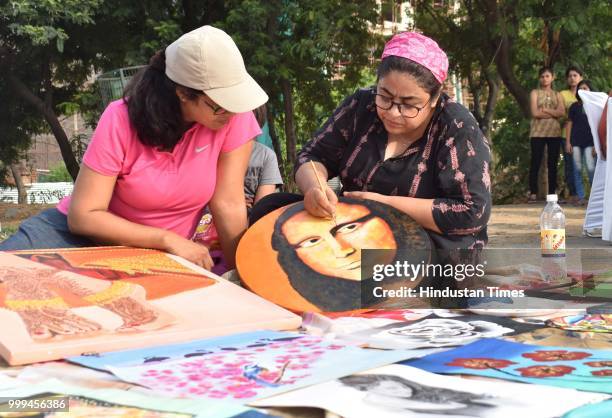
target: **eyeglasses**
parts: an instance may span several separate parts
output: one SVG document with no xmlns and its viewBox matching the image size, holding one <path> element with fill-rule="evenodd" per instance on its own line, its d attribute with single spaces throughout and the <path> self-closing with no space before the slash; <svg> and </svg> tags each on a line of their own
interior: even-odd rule
<svg viewBox="0 0 612 418">
<path fill-rule="evenodd" d="M 398 103 L 393 101 L 390 97 L 378 93 L 372 92 L 375 96 L 375 105 L 379 108 L 386 111 L 390 110 L 394 105 L 397 106 L 399 112 L 402 117 L 409 118 L 413 118 L 417 117 L 420 111 L 427 107 L 428 104 L 431 100 L 431 96 L 427 101 L 422 107 L 418 107 L 413 105 L 402 103 Z"/>
<path fill-rule="evenodd" d="M 228 112 L 227 111 L 227 110 L 216 104 L 212 103 L 210 103 L 207 99 L 208 96 L 202 96 L 203 98 L 204 103 L 213 110 L 213 114 L 216 115 L 220 115 Z"/>
</svg>

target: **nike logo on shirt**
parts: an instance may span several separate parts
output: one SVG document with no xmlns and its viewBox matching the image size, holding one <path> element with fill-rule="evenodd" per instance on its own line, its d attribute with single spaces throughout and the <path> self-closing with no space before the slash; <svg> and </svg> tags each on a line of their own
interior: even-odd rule
<svg viewBox="0 0 612 418">
<path fill-rule="evenodd" d="M 200 153 L 201 152 L 209 147 L 209 145 L 205 145 L 201 147 L 196 147 L 195 150 L 196 153 Z"/>
</svg>

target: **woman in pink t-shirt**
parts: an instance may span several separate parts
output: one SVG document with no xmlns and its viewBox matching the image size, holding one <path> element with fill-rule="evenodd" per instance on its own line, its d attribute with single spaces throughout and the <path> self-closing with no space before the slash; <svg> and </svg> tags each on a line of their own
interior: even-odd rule
<svg viewBox="0 0 612 418">
<path fill-rule="evenodd" d="M 150 64 L 134 77 L 121 99 L 110 104 L 103 113 L 85 154 L 72 196 L 65 198 L 57 206 L 23 222 L 18 232 L 0 244 L 0 250 L 94 246 L 100 243 L 159 249 L 185 258 L 206 268 L 213 267 L 207 247 L 191 241 L 204 207 L 208 204 L 213 214 L 224 254 L 229 265 L 233 266 L 236 246 L 247 225 L 243 182 L 251 151 L 252 139 L 261 133 L 252 110 L 266 102 L 268 97 L 246 71 L 242 57 L 231 37 L 224 32 L 211 26 L 205 26 L 184 35 L 152 58 Z"/>
</svg>

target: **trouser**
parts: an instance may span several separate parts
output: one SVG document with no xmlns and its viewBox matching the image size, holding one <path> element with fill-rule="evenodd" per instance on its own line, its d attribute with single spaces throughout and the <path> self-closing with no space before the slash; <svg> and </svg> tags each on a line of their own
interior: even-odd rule
<svg viewBox="0 0 612 418">
<path fill-rule="evenodd" d="M 0 243 L 0 251 L 39 249 L 62 248 L 87 247 L 98 246 L 93 242 L 85 237 L 73 234 L 69 231 L 66 215 L 53 208 L 44 210 L 44 211 L 23 221 L 19 227 L 18 231 L 4 241 Z"/>
<path fill-rule="evenodd" d="M 573 147 L 574 175 L 577 193 L 582 200 L 585 197 L 582 179 L 582 163 L 585 162 L 587 172 L 590 183 L 592 186 L 596 161 L 593 155 L 593 146 L 583 147 L 579 147 Z"/>
<path fill-rule="evenodd" d="M 575 173 L 574 160 L 572 154 L 567 153 L 563 153 L 564 168 L 564 172 L 565 182 L 568 188 L 569 194 L 570 196 L 574 196 L 578 195 L 580 198 L 580 193 L 576 184 L 575 177 Z M 584 191 L 582 190 L 582 197 L 584 196 Z"/>
<path fill-rule="evenodd" d="M 529 188 L 531 194 L 538 194 L 538 172 L 541 164 L 544 151 L 544 146 L 547 146 L 548 168 L 548 194 L 555 194 L 557 186 L 556 180 L 557 174 L 557 165 L 560 151 L 561 141 L 558 137 L 545 138 L 531 137 L 531 160 L 529 174 Z"/>
</svg>

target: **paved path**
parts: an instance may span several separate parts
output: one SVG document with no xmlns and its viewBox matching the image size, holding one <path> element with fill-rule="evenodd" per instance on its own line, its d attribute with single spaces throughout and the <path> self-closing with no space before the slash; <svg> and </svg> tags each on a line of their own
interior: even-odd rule
<svg viewBox="0 0 612 418">
<path fill-rule="evenodd" d="M 539 248 L 539 218 L 544 206 L 543 204 L 500 205 L 494 206 L 488 228 L 490 248 Z M 612 249 L 611 243 L 597 238 L 586 237 L 582 235 L 582 228 L 585 212 L 585 207 L 562 206 L 566 216 L 566 230 L 567 248 L 583 248 L 606 247 Z"/>
</svg>

